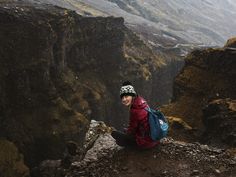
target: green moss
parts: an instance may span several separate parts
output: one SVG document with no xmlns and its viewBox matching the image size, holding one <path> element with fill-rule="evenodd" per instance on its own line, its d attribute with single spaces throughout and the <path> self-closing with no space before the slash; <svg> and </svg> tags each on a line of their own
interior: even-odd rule
<svg viewBox="0 0 236 177">
<path fill-rule="evenodd" d="M 192 130 L 192 127 L 183 120 L 183 119 L 175 117 L 169 116 L 168 119 L 168 121 L 170 125 L 170 130 L 172 130 L 174 125 L 174 127 L 178 127 L 182 129 L 188 130 Z"/>
<path fill-rule="evenodd" d="M 25 177 L 29 176 L 29 171 L 28 167 L 24 164 L 23 157 L 18 151 L 17 147 L 12 143 L 6 140 L 2 140 L 4 139 L 0 140 L 0 172 L 1 176 L 8 177 Z"/>
</svg>

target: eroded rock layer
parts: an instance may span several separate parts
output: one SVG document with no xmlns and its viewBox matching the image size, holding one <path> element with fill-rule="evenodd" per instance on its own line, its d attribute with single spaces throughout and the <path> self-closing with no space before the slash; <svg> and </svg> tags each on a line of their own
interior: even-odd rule
<svg viewBox="0 0 236 177">
<path fill-rule="evenodd" d="M 52 6 L 19 2 L 3 1 L 0 5 L 0 97 L 0 135 L 15 144 L 24 155 L 28 165 L 33 166 L 44 159 L 55 159 L 60 157 L 63 152 L 68 141 L 75 141 L 78 146 L 82 146 L 90 119 L 104 120 L 108 123 L 118 127 L 127 122 L 125 111 L 121 111 L 119 92 L 121 83 L 126 80 L 132 80 L 137 87 L 137 91 L 144 94 L 147 99 L 151 100 L 151 97 L 161 93 L 152 92 L 152 85 L 156 79 L 155 73 L 158 72 L 158 67 L 162 66 L 162 61 L 155 56 L 152 52 L 138 37 L 125 27 L 123 19 L 110 17 L 104 18 L 82 17 L 69 10 Z"/>
<path fill-rule="evenodd" d="M 227 124 L 229 127 L 224 129 L 233 129 L 231 132 L 229 131 L 224 132 L 222 136 L 227 137 L 232 137 L 232 139 L 227 141 L 229 145 L 234 139 L 232 133 L 235 132 L 235 126 L 231 127 L 236 122 L 234 115 L 236 110 L 232 109 L 220 109 L 225 107 L 223 102 L 228 103 L 227 99 L 235 100 L 236 96 L 236 59 L 235 37 L 228 41 L 224 48 L 215 49 L 197 50 L 191 53 L 186 59 L 186 64 L 176 78 L 174 85 L 174 95 L 172 103 L 164 107 L 163 110 L 167 115 L 181 118 L 189 124 L 196 132 L 196 134 L 199 138 L 204 131 L 212 126 L 211 124 L 215 124 L 216 117 L 220 117 L 218 124 L 211 130 L 208 131 L 219 131 L 219 128 Z M 209 109 L 205 110 L 207 112 L 203 117 L 203 109 L 209 104 Z M 227 100 L 225 101 L 213 101 L 219 99 Z M 204 127 L 203 118 L 207 123 Z M 218 108 L 215 105 L 219 103 Z M 213 119 L 213 115 L 215 115 L 214 121 Z M 219 136 L 213 137 L 217 139 Z M 213 107 L 217 109 L 210 109 Z M 222 142 L 220 139 L 218 142 Z"/>
</svg>

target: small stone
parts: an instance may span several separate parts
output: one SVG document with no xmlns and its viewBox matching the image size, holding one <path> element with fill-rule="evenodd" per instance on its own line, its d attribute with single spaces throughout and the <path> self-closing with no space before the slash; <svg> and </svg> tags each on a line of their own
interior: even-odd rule
<svg viewBox="0 0 236 177">
<path fill-rule="evenodd" d="M 117 174 L 119 174 L 119 171 L 115 169 L 112 171 Z"/>
<path fill-rule="evenodd" d="M 220 166 L 219 170 L 220 170 L 221 173 L 225 171 L 226 171 L 226 167 L 224 166 Z"/>
<path fill-rule="evenodd" d="M 201 149 L 205 150 L 209 150 L 211 149 L 207 146 L 209 145 L 200 145 Z"/>
<path fill-rule="evenodd" d="M 215 171 L 218 175 L 219 174 L 221 173 L 219 169 L 215 169 Z"/>
<path fill-rule="evenodd" d="M 127 171 L 128 169 L 128 167 L 123 167 L 122 169 L 123 171 Z"/>
<path fill-rule="evenodd" d="M 194 176 L 199 174 L 200 173 L 199 170 L 193 170 L 191 174 L 191 176 Z"/>
<path fill-rule="evenodd" d="M 162 174 L 167 174 L 169 172 L 165 170 L 165 171 L 162 172 Z"/>
<path fill-rule="evenodd" d="M 231 166 L 236 165 L 236 162 L 234 161 L 230 161 L 230 165 L 233 165 Z"/>
</svg>

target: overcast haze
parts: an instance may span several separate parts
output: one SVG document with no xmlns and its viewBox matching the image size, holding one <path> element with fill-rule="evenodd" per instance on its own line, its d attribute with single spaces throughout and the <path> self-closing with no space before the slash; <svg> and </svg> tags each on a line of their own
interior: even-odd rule
<svg viewBox="0 0 236 177">
<path fill-rule="evenodd" d="M 153 45 L 166 47 L 180 45 L 184 45 L 187 43 L 198 45 L 202 45 L 215 46 L 213 45 L 223 46 L 227 39 L 236 35 L 236 0 L 36 0 L 28 0 L 30 1 L 39 2 L 44 2 L 53 4 L 71 9 L 82 15 L 91 16 L 110 16 L 123 17 L 127 26 L 141 35 L 149 41 Z"/>
</svg>

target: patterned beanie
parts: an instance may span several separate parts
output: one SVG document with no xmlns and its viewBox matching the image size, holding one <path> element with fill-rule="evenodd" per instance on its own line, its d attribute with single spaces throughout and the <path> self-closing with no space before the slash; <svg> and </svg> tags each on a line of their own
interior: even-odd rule
<svg viewBox="0 0 236 177">
<path fill-rule="evenodd" d="M 130 82 L 128 81 L 127 81 L 123 83 L 121 88 L 120 91 L 120 98 L 121 98 L 126 95 L 129 95 L 135 97 L 137 94 L 134 89 L 134 88 Z"/>
</svg>

